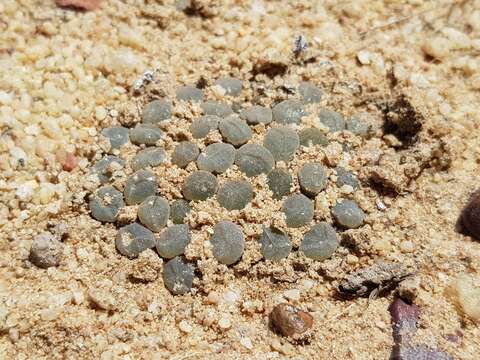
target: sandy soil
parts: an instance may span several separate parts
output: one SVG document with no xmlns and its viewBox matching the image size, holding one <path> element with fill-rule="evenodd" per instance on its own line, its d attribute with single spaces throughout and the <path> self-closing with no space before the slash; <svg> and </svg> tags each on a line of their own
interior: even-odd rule
<svg viewBox="0 0 480 360">
<path fill-rule="evenodd" d="M 380 261 L 401 262 L 417 269 L 416 302 L 422 312 L 416 341 L 445 351 L 457 359 L 475 359 L 480 349 L 479 315 L 462 305 L 468 302 L 478 309 L 478 292 L 473 285 L 453 299 L 444 292 L 462 276 L 480 283 L 480 243 L 455 231 L 458 215 L 472 192 L 479 187 L 480 139 L 479 135 L 480 1 L 362 1 L 348 2 L 325 1 L 195 0 L 196 12 L 187 14 L 176 9 L 172 1 L 105 0 L 100 10 L 85 12 L 60 9 L 52 1 L 4 0 L 0 5 L 0 355 L 4 359 L 78 358 L 125 359 L 325 359 L 388 359 L 393 343 L 388 308 L 394 293 L 374 299 L 339 300 L 334 291 L 345 274 Z M 372 139 L 350 138 L 353 150 L 347 155 L 333 145 L 315 153 L 303 152 L 291 168 L 315 157 L 329 165 L 344 164 L 357 173 L 363 185 L 355 198 L 368 215 L 365 227 L 342 234 L 343 243 L 332 258 L 320 264 L 293 256 L 275 267 L 260 261 L 256 243 L 250 239 L 242 262 L 232 267 L 218 265 L 204 240 L 220 215 L 213 202 L 198 205 L 189 221 L 197 229 L 186 256 L 197 261 L 201 274 L 191 295 L 172 296 L 164 287 L 161 277 L 148 283 L 131 281 L 131 275 L 157 269 L 161 260 L 151 255 L 133 261 L 119 255 L 114 246 L 115 227 L 92 220 L 85 200 L 96 185 L 89 180 L 90 166 L 103 152 L 100 129 L 112 124 L 138 121 L 140 106 L 159 90 L 171 99 L 177 86 L 202 82 L 211 85 L 216 78 L 227 75 L 237 76 L 246 83 L 242 101 L 256 101 L 262 85 L 261 101 L 267 105 L 288 96 L 282 88 L 307 80 L 324 88 L 325 95 L 320 106 L 338 111 L 347 117 L 365 111 L 377 127 Z M 275 305 L 285 300 L 312 314 L 315 322 L 308 338 L 301 343 L 282 338 L 268 329 L 268 314 Z M 31 265 L 28 258 L 33 236 L 62 221 L 69 227 L 61 265 L 44 270 Z M 254 235 L 263 220 L 276 217 L 279 204 L 271 200 L 257 213 L 251 208 L 232 216 Z M 157 170 L 168 198 L 178 197 L 178 185 L 187 172 L 166 167 Z M 200 109 L 178 106 L 168 134 L 178 137 Z M 155 83 L 134 96 L 131 86 L 145 70 L 158 69 Z M 328 208 L 342 194 L 331 186 L 324 203 L 317 204 L 316 218 L 330 220 Z M 380 125 L 393 116 L 415 131 L 387 134 Z M 309 49 L 297 59 L 292 55 L 293 38 L 301 34 L 309 41 Z M 66 153 L 73 153 L 79 162 L 73 171 L 63 170 Z M 256 185 L 259 199 L 266 193 L 260 176 Z M 451 342 L 446 335 L 462 333 L 460 343 Z M 209 89 L 211 99 L 223 97 Z M 296 246 L 301 236 L 291 232 Z M 167 141 L 164 146 L 170 155 L 172 144 Z M 225 176 L 241 176 L 233 171 Z M 298 289 L 300 297 L 290 295 Z"/>
</svg>

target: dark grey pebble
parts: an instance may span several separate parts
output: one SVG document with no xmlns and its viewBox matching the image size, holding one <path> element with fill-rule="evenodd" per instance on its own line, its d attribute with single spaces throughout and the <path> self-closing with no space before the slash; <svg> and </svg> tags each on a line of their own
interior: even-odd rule
<svg viewBox="0 0 480 360">
<path fill-rule="evenodd" d="M 94 164 L 92 171 L 98 176 L 101 183 L 103 184 L 110 181 L 112 174 L 112 163 L 117 163 L 122 169 L 125 164 L 124 160 L 116 156 L 111 155 L 107 155 Z"/>
<path fill-rule="evenodd" d="M 201 104 L 201 107 L 205 115 L 214 115 L 219 117 L 222 118 L 227 116 L 233 114 L 233 111 L 230 105 L 214 101 L 206 101 Z"/>
<path fill-rule="evenodd" d="M 323 93 L 321 89 L 314 85 L 308 82 L 301 82 L 298 89 L 304 103 L 319 103 L 321 100 Z"/>
<path fill-rule="evenodd" d="M 316 260 L 324 260 L 330 257 L 335 251 L 339 245 L 339 241 L 335 229 L 329 224 L 325 222 L 321 222 L 311 227 L 305 234 L 299 249 L 307 257 Z"/>
<path fill-rule="evenodd" d="M 129 142 L 129 131 L 127 128 L 123 127 L 110 127 L 108 128 L 104 128 L 101 132 L 102 135 L 109 140 L 111 147 L 112 150 L 121 148 L 121 147 Z"/>
<path fill-rule="evenodd" d="M 264 147 L 260 145 L 256 144 L 245 144 L 237 150 L 235 159 L 235 163 L 243 173 L 250 177 L 258 175 L 262 173 L 268 174 L 272 170 L 274 166 L 274 159 L 272 153 Z"/>
<path fill-rule="evenodd" d="M 253 198 L 253 189 L 251 185 L 248 181 L 242 180 L 226 180 L 220 187 L 217 193 L 217 199 L 222 207 L 226 208 L 228 210 L 240 210 L 244 208 Z"/>
<path fill-rule="evenodd" d="M 235 149 L 232 144 L 220 143 L 214 143 L 207 146 L 202 153 L 198 156 L 197 161 L 197 165 L 200 170 L 208 171 L 210 172 L 219 174 L 224 172 L 233 165 L 235 158 Z"/>
<path fill-rule="evenodd" d="M 329 128 L 330 133 L 331 132 L 337 132 L 345 130 L 345 122 L 343 116 L 337 112 L 328 110 L 321 110 L 319 116 L 319 121 L 324 125 Z"/>
<path fill-rule="evenodd" d="M 252 131 L 245 121 L 239 118 L 238 115 L 232 115 L 220 121 L 219 125 L 219 129 L 224 141 L 229 143 L 235 146 L 239 146 L 245 144 L 252 136 Z"/>
<path fill-rule="evenodd" d="M 183 257 L 177 256 L 169 261 L 164 265 L 163 272 L 163 280 L 166 288 L 173 294 L 178 295 L 185 294 L 191 291 L 193 283 L 194 275 L 194 268 L 192 264 L 187 263 Z"/>
<path fill-rule="evenodd" d="M 269 188 L 272 191 L 273 195 L 272 197 L 277 200 L 281 199 L 284 196 L 290 193 L 293 181 L 292 177 L 288 170 L 282 169 L 275 169 L 269 173 L 267 177 L 267 180 Z"/>
<path fill-rule="evenodd" d="M 148 147 L 150 148 L 143 149 L 137 153 L 131 162 L 131 168 L 136 171 L 143 169 L 147 167 L 156 167 L 166 162 L 167 155 L 164 149 L 155 147 Z"/>
<path fill-rule="evenodd" d="M 338 167 L 334 170 L 336 170 L 337 178 L 336 184 L 339 188 L 345 185 L 350 185 L 354 190 L 358 188 L 359 187 L 359 183 L 357 177 L 351 172 L 341 167 Z"/>
<path fill-rule="evenodd" d="M 113 187 L 108 185 L 100 188 L 94 193 L 89 203 L 89 207 L 91 212 L 92 217 L 97 220 L 103 222 L 114 222 L 116 219 L 120 210 L 125 204 L 123 198 L 122 193 Z"/>
<path fill-rule="evenodd" d="M 284 100 L 273 107 L 273 119 L 277 122 L 283 124 L 296 124 L 300 123 L 301 118 L 307 114 L 303 107 L 303 104 L 297 100 Z"/>
<path fill-rule="evenodd" d="M 303 193 L 309 196 L 313 197 L 325 189 L 326 185 L 327 177 L 325 169 L 320 163 L 305 163 L 301 168 L 298 173 L 298 177 L 300 186 Z"/>
<path fill-rule="evenodd" d="M 130 129 L 129 135 L 131 142 L 137 145 L 144 144 L 150 146 L 155 145 L 157 141 L 163 137 L 163 131 L 155 125 L 151 124 L 137 124 L 134 128 Z"/>
<path fill-rule="evenodd" d="M 176 146 L 172 154 L 172 163 L 176 165 L 181 168 L 185 168 L 189 163 L 194 161 L 197 159 L 200 152 L 198 147 L 195 143 L 187 141 L 183 141 Z"/>
<path fill-rule="evenodd" d="M 288 227 L 295 228 L 300 227 L 309 223 L 313 220 L 314 211 L 314 207 L 313 202 L 309 198 L 302 194 L 293 194 L 285 199 L 282 207 L 282 211 L 284 212 L 286 219 L 286 223 Z"/>
<path fill-rule="evenodd" d="M 370 130 L 370 125 L 363 121 L 358 117 L 354 117 L 346 121 L 346 129 L 356 135 L 364 137 L 368 135 Z"/>
<path fill-rule="evenodd" d="M 242 257 L 245 246 L 244 236 L 241 229 L 238 225 L 228 221 L 221 221 L 215 225 L 213 234 L 211 239 L 213 255 L 220 263 L 228 265 L 235 263 Z"/>
<path fill-rule="evenodd" d="M 158 124 L 163 121 L 171 118 L 172 114 L 172 107 L 170 102 L 166 100 L 162 99 L 160 100 L 156 100 L 152 101 L 145 106 L 142 113 L 142 122 L 146 124 Z"/>
<path fill-rule="evenodd" d="M 287 234 L 278 229 L 274 227 L 264 227 L 261 235 L 259 239 L 261 246 L 261 252 L 264 258 L 268 260 L 277 261 L 287 257 L 290 253 L 292 249 L 292 244 Z"/>
<path fill-rule="evenodd" d="M 183 86 L 179 88 L 178 88 L 176 92 L 176 96 L 177 100 L 188 101 L 198 102 L 202 101 L 204 95 L 202 90 L 195 87 L 189 86 Z"/>
<path fill-rule="evenodd" d="M 215 194 L 217 190 L 218 186 L 218 182 L 216 177 L 209 172 L 200 170 L 192 173 L 186 178 L 182 188 L 183 196 L 188 200 L 197 201 L 201 200 L 205 200 Z"/>
<path fill-rule="evenodd" d="M 269 129 L 265 135 L 263 145 L 271 152 L 273 156 L 276 161 L 288 161 L 292 159 L 299 146 L 299 137 L 297 133 L 293 130 L 285 126 L 282 126 Z"/>
<path fill-rule="evenodd" d="M 118 232 L 116 237 L 115 244 L 118 251 L 123 255 L 129 258 L 136 258 L 142 252 L 147 249 L 155 247 L 155 236 L 150 230 L 139 224 L 134 223 L 125 226 L 121 228 Z"/>
<path fill-rule="evenodd" d="M 156 246 L 157 251 L 161 257 L 169 259 L 174 257 L 180 255 L 184 254 L 185 248 L 189 244 L 191 240 L 191 236 L 190 231 L 188 226 L 184 224 L 178 224 L 176 225 L 170 226 L 163 231 L 160 235 L 157 241 Z"/>
<path fill-rule="evenodd" d="M 357 203 L 351 200 L 343 200 L 335 205 L 332 209 L 332 214 L 338 224 L 343 227 L 349 229 L 356 228 L 360 227 L 363 223 L 365 218 L 365 214 L 361 208 L 357 204 Z"/>
<path fill-rule="evenodd" d="M 269 108 L 257 105 L 255 105 L 240 111 L 240 117 L 245 120 L 248 124 L 252 125 L 261 124 L 268 124 L 272 122 L 272 110 Z"/>
<path fill-rule="evenodd" d="M 43 232 L 34 237 L 31 247 L 29 255 L 29 261 L 38 267 L 43 268 L 47 268 L 60 265 L 63 255 L 64 246 L 58 237 L 48 232 Z"/>
<path fill-rule="evenodd" d="M 158 186 L 155 174 L 150 171 L 146 170 L 139 170 L 133 174 L 127 179 L 124 191 L 125 200 L 128 205 L 140 204 L 144 200 L 148 197 L 155 194 L 157 190 Z"/>
<path fill-rule="evenodd" d="M 327 137 L 323 134 L 321 130 L 316 128 L 304 128 L 299 132 L 299 136 L 300 144 L 305 147 L 309 147 L 317 145 L 324 146 L 328 145 L 329 141 Z"/>
<path fill-rule="evenodd" d="M 206 115 L 198 118 L 193 121 L 190 127 L 190 131 L 194 139 L 198 139 L 206 137 L 210 132 L 216 130 L 221 119 L 217 116 L 213 115 Z"/>
<path fill-rule="evenodd" d="M 173 201 L 170 206 L 170 217 L 173 223 L 178 224 L 183 224 L 185 221 L 186 216 L 190 213 L 191 209 L 190 205 L 187 201 L 182 199 L 178 199 L 178 200 Z"/>
<path fill-rule="evenodd" d="M 218 85 L 225 89 L 225 94 L 227 95 L 234 96 L 238 96 L 241 94 L 242 88 L 242 81 L 239 79 L 231 77 L 224 77 L 226 78 L 221 78 L 216 81 L 215 80 L 215 85 Z"/>
<path fill-rule="evenodd" d="M 169 216 L 170 212 L 170 208 L 168 203 L 166 199 L 158 196 L 153 195 L 146 198 L 140 205 L 138 209 L 138 217 L 141 223 L 149 229 L 154 232 L 158 232 L 166 226 Z"/>
</svg>

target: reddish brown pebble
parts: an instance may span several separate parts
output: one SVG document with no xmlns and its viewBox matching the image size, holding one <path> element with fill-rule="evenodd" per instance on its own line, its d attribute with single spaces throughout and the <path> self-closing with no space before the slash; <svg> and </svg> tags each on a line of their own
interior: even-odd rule
<svg viewBox="0 0 480 360">
<path fill-rule="evenodd" d="M 276 306 L 272 311 L 270 315 L 270 321 L 273 327 L 280 332 L 283 336 L 292 336 L 304 333 L 306 331 L 312 327 L 313 323 L 313 317 L 309 314 L 295 307 L 285 303 L 283 303 Z"/>
<path fill-rule="evenodd" d="M 71 171 L 78 165 L 78 160 L 75 155 L 71 153 L 67 153 L 66 156 L 65 160 L 62 164 L 63 170 L 66 171 L 70 172 Z"/>
<path fill-rule="evenodd" d="M 94 10 L 100 7 L 101 0 L 56 0 L 56 5 L 60 7 L 73 8 L 83 10 Z"/>
<path fill-rule="evenodd" d="M 471 196 L 470 200 L 463 210 L 461 216 L 461 222 L 468 234 L 474 238 L 480 241 L 480 188 Z"/>
</svg>

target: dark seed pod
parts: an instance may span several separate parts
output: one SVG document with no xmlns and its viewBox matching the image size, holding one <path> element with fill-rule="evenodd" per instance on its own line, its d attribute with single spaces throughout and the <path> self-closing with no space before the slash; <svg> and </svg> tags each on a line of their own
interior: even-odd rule
<svg viewBox="0 0 480 360">
<path fill-rule="evenodd" d="M 480 241 L 480 188 L 471 196 L 469 201 L 462 211 L 460 218 L 461 225 L 463 225 L 463 230 L 469 235 L 475 239 Z"/>
</svg>

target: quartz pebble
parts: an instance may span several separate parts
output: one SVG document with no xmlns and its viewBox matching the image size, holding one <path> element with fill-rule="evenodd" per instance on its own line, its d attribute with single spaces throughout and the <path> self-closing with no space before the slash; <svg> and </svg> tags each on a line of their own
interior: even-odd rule
<svg viewBox="0 0 480 360">
<path fill-rule="evenodd" d="M 269 108 L 257 105 L 255 105 L 241 111 L 240 116 L 242 119 L 246 120 L 247 123 L 251 125 L 264 124 L 266 125 L 272 122 L 272 110 Z"/>
<path fill-rule="evenodd" d="M 330 132 L 337 132 L 341 131 L 345 129 L 345 122 L 343 116 L 337 112 L 329 110 L 321 110 L 319 116 L 319 121 L 324 125 L 329 128 Z"/>
<path fill-rule="evenodd" d="M 293 181 L 291 174 L 285 169 L 275 169 L 269 173 L 267 177 L 267 182 L 270 190 L 272 191 L 273 195 L 272 197 L 277 200 L 281 199 L 284 196 L 290 193 Z"/>
<path fill-rule="evenodd" d="M 326 186 L 326 182 L 327 178 L 325 169 L 321 164 L 317 163 L 305 163 L 301 168 L 298 174 L 299 183 L 303 193 L 309 196 L 315 196 L 323 190 L 324 190 Z"/>
<path fill-rule="evenodd" d="M 282 209 L 286 217 L 286 222 L 287 226 L 291 228 L 295 228 L 300 227 L 309 223 L 313 220 L 314 209 L 313 202 L 303 194 L 293 194 L 286 198 L 283 204 Z"/>
<path fill-rule="evenodd" d="M 219 123 L 219 129 L 222 136 L 225 141 L 235 146 L 239 146 L 245 144 L 252 136 L 252 132 L 250 128 L 245 121 L 239 118 L 237 114 L 226 118 Z"/>
<path fill-rule="evenodd" d="M 280 333 L 284 336 L 290 337 L 293 336 L 297 336 L 305 332 L 313 326 L 313 317 L 309 314 L 293 306 L 286 303 L 283 303 L 276 306 L 271 312 L 269 317 L 271 325 Z"/>
<path fill-rule="evenodd" d="M 101 132 L 102 135 L 109 140 L 111 147 L 111 149 L 118 149 L 129 142 L 129 131 L 127 128 L 123 127 L 111 127 L 107 128 L 104 128 Z"/>
<path fill-rule="evenodd" d="M 321 89 L 310 83 L 306 82 L 301 82 L 298 88 L 300 94 L 304 103 L 319 103 L 322 97 L 323 93 Z"/>
<path fill-rule="evenodd" d="M 152 231 L 157 232 L 166 226 L 169 217 L 170 209 L 167 200 L 161 197 L 152 195 L 146 198 L 140 205 L 138 209 L 138 217 L 141 223 L 145 226 Z"/>
<path fill-rule="evenodd" d="M 351 172 L 341 167 L 337 167 L 336 169 L 337 177 L 336 185 L 340 188 L 345 185 L 347 185 L 351 186 L 354 190 L 358 188 L 359 184 L 358 180 L 355 175 Z"/>
<path fill-rule="evenodd" d="M 197 165 L 199 169 L 210 172 L 219 174 L 224 172 L 233 165 L 235 158 L 235 148 L 231 144 L 221 143 L 214 143 L 207 146 L 203 152 L 198 156 L 197 161 Z"/>
<path fill-rule="evenodd" d="M 58 237 L 47 232 L 44 232 L 34 237 L 31 247 L 29 256 L 29 260 L 35 265 L 41 268 L 46 268 L 55 266 L 59 265 L 63 255 L 63 249 L 64 247 Z"/>
<path fill-rule="evenodd" d="M 217 116 L 221 118 L 227 117 L 229 115 L 233 114 L 233 111 L 230 105 L 214 101 L 206 101 L 201 104 L 201 107 L 203 111 L 206 115 L 212 115 Z"/>
<path fill-rule="evenodd" d="M 188 226 L 183 224 L 178 224 L 169 227 L 161 233 L 159 238 L 156 243 L 156 248 L 158 252 L 161 257 L 169 259 L 184 253 L 185 247 L 189 244 L 191 239 L 191 235 Z"/>
<path fill-rule="evenodd" d="M 361 208 L 357 204 L 357 203 L 351 200 L 344 200 L 336 204 L 332 209 L 332 214 L 338 224 L 344 228 L 351 229 L 360 227 L 363 223 L 365 218 L 365 214 Z"/>
<path fill-rule="evenodd" d="M 132 175 L 128 178 L 125 185 L 124 192 L 125 201 L 128 205 L 132 205 L 139 204 L 148 197 L 155 194 L 157 190 L 158 186 L 155 174 L 150 171 L 146 170 L 139 170 Z"/>
<path fill-rule="evenodd" d="M 178 88 L 176 92 L 176 96 L 177 100 L 198 102 L 202 101 L 204 95 L 202 90 L 195 87 L 189 86 L 183 86 L 179 88 Z"/>
<path fill-rule="evenodd" d="M 307 257 L 316 260 L 324 260 L 330 257 L 338 247 L 339 243 L 335 229 L 329 224 L 325 222 L 322 222 L 315 225 L 309 230 L 305 234 L 299 249 Z"/>
<path fill-rule="evenodd" d="M 240 210 L 244 208 L 253 198 L 253 191 L 252 187 L 248 181 L 242 180 L 228 180 L 220 186 L 217 195 L 217 197 L 219 204 L 228 210 Z"/>
<path fill-rule="evenodd" d="M 261 252 L 264 258 L 268 260 L 277 261 L 287 257 L 290 253 L 292 248 L 292 244 L 287 234 L 278 229 L 274 227 L 264 227 L 261 235 L 259 240 L 261 245 Z"/>
<path fill-rule="evenodd" d="M 272 111 L 273 115 L 273 119 L 277 122 L 281 124 L 298 124 L 301 118 L 307 114 L 303 108 L 302 103 L 296 100 L 284 100 L 274 106 Z"/>
<path fill-rule="evenodd" d="M 178 199 L 171 203 L 170 208 L 170 217 L 173 223 L 176 224 L 183 224 L 185 221 L 186 215 L 187 217 L 191 210 L 191 208 L 188 202 L 182 199 Z"/>
<path fill-rule="evenodd" d="M 172 294 L 178 295 L 185 294 L 191 291 L 193 285 L 194 273 L 194 268 L 192 264 L 187 263 L 183 257 L 177 256 L 169 261 L 164 265 L 163 272 L 163 280 L 166 287 Z"/>
<path fill-rule="evenodd" d="M 238 96 L 241 94 L 242 88 L 242 81 L 239 79 L 231 77 L 224 77 L 226 78 L 221 78 L 217 80 L 214 84 L 220 86 L 224 89 L 225 89 L 225 94 L 227 95 L 234 96 Z"/>
<path fill-rule="evenodd" d="M 323 134 L 321 130 L 316 128 L 303 128 L 299 133 L 299 140 L 301 145 L 305 147 L 309 147 L 317 145 L 324 146 L 328 145 L 329 141 L 327 137 Z"/>
<path fill-rule="evenodd" d="M 222 264 L 230 265 L 238 261 L 243 255 L 245 244 L 244 236 L 240 227 L 237 225 L 229 221 L 221 221 L 215 225 L 213 234 L 211 239 L 213 255 Z"/>
<path fill-rule="evenodd" d="M 292 159 L 295 153 L 299 146 L 299 137 L 295 131 L 285 126 L 279 126 L 281 127 L 272 128 L 268 130 L 264 138 L 263 144 L 272 154 L 276 162 L 277 161 L 288 161 Z"/>
<path fill-rule="evenodd" d="M 137 124 L 134 128 L 130 129 L 129 134 L 131 142 L 137 145 L 141 145 L 144 144 L 148 146 L 154 145 L 162 138 L 163 134 L 162 130 L 155 125 L 151 124 Z"/>
<path fill-rule="evenodd" d="M 145 106 L 142 113 L 142 122 L 145 124 L 158 124 L 163 121 L 171 118 L 172 114 L 172 108 L 171 104 L 166 100 L 162 99 L 160 100 L 156 100 L 152 101 Z"/>
<path fill-rule="evenodd" d="M 245 144 L 237 150 L 235 159 L 235 163 L 243 173 L 250 177 L 258 175 L 262 173 L 268 174 L 274 167 L 274 159 L 272 154 L 264 147 L 260 145 L 256 144 Z"/>
<path fill-rule="evenodd" d="M 172 154 L 172 163 L 176 165 L 181 168 L 185 168 L 188 164 L 196 160 L 199 154 L 199 149 L 197 145 L 191 142 L 187 141 L 183 141 L 176 146 Z"/>
<path fill-rule="evenodd" d="M 123 255 L 131 259 L 136 258 L 142 252 L 147 249 L 153 248 L 155 245 L 155 236 L 150 230 L 139 224 L 135 223 L 124 226 L 120 229 L 117 234 L 115 242 L 116 247 L 119 252 Z"/>
<path fill-rule="evenodd" d="M 155 147 L 149 147 L 138 152 L 132 160 L 131 165 L 132 170 L 136 171 L 141 170 L 147 167 L 156 167 L 166 162 L 167 155 L 164 149 Z"/>
<path fill-rule="evenodd" d="M 212 196 L 216 193 L 218 187 L 218 183 L 216 177 L 210 173 L 206 171 L 201 170 L 191 173 L 186 179 L 183 185 L 182 190 L 183 194 L 187 200 L 194 200 L 192 201 L 205 200 Z"/>
<path fill-rule="evenodd" d="M 115 221 L 120 210 L 125 205 L 123 198 L 122 193 L 116 189 L 112 186 L 103 186 L 96 191 L 93 195 L 89 202 L 89 206 L 91 213 L 92 217 L 97 220 L 103 222 L 113 222 Z"/>
<path fill-rule="evenodd" d="M 112 174 L 115 169 L 119 169 L 123 168 L 125 164 L 124 160 L 116 156 L 111 155 L 107 155 L 93 165 L 93 172 L 97 175 L 99 179 L 102 184 L 108 182 L 111 178 Z"/>
<path fill-rule="evenodd" d="M 221 119 L 217 116 L 213 115 L 206 115 L 198 118 L 193 121 L 190 127 L 190 131 L 194 139 L 200 139 L 205 137 L 212 131 L 216 130 Z"/>
</svg>

